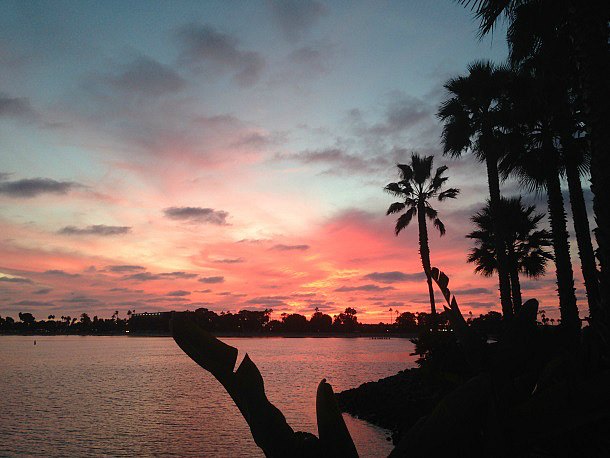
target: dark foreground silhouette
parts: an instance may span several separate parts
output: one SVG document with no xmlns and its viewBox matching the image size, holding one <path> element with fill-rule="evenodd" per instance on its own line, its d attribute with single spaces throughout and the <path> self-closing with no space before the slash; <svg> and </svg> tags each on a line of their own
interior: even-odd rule
<svg viewBox="0 0 610 458">
<path fill-rule="evenodd" d="M 543 333 L 536 323 L 538 303 L 534 298 L 525 302 L 497 343 L 489 344 L 468 325 L 448 287 L 449 278 L 434 267 L 431 274 L 449 305 L 445 308 L 463 357 L 448 356 L 467 366 L 461 373 L 471 375 L 433 403 L 428 403 L 429 410 L 416 420 L 412 412 L 403 412 L 407 424 L 390 456 L 439 456 L 444 453 L 453 456 L 605 456 L 610 447 L 610 377 L 605 330 L 590 326 L 584 329 L 580 343 L 576 345 L 561 332 Z M 267 400 L 261 373 L 247 355 L 234 373 L 238 350 L 223 343 L 201 328 L 190 314 L 176 313 L 172 320 L 173 337 L 182 350 L 223 385 L 247 421 L 255 441 L 268 457 L 358 456 L 341 415 L 331 386 L 323 379 L 318 388 L 316 403 L 319 437 L 303 432 L 294 432 L 281 412 Z M 424 357 L 434 361 L 442 350 L 431 345 Z M 444 333 L 433 333 L 432 340 Z"/>
<path fill-rule="evenodd" d="M 172 319 L 172 334 L 176 342 L 184 352 L 203 368 L 208 371 L 220 382 L 236 404 L 249 426 L 255 442 L 268 457 L 301 457 L 338 456 L 353 457 L 358 456 L 355 447 L 336 402 L 332 388 L 325 380 L 321 381 L 317 389 L 316 408 L 319 437 L 307 432 L 295 432 L 288 424 L 283 414 L 266 397 L 263 379 L 257 367 L 246 354 L 238 369 L 234 373 L 238 350 L 217 339 L 200 327 L 190 315 L 183 313 L 175 313 Z"/>
</svg>

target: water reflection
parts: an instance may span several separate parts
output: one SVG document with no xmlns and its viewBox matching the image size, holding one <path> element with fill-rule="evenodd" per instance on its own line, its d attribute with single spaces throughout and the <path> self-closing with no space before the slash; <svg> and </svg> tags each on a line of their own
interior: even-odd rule
<svg viewBox="0 0 610 458">
<path fill-rule="evenodd" d="M 142 455 L 187 456 L 263 456 L 251 438 L 247 425 L 226 393 L 213 377 L 194 363 L 168 338 L 67 336 L 37 337 L 37 345 L 33 346 L 32 337 L 2 336 L 0 340 L 0 455 L 29 454 L 44 456 Z M 315 339 L 249 338 L 228 338 L 223 340 L 240 350 L 240 360 L 247 351 L 256 363 L 265 379 L 268 398 L 281 410 L 295 430 L 316 432 L 315 395 L 317 385 L 324 376 L 339 391 L 386 376 L 413 365 L 412 344 L 404 339 L 381 340 L 338 338 Z M 384 431 L 347 416 L 346 421 L 361 456 L 385 456 L 391 448 Z"/>
</svg>

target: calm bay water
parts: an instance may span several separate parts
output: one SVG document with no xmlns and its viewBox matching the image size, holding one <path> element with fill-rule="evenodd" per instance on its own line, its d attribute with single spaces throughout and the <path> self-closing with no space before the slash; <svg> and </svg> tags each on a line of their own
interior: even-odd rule
<svg viewBox="0 0 610 458">
<path fill-rule="evenodd" d="M 247 425 L 230 398 L 216 380 L 187 357 L 170 338 L 52 336 L 48 337 L 0 336 L 0 456 L 30 455 L 45 456 L 188 456 L 259 457 L 263 455 L 254 443 Z M 239 361 L 247 351 L 264 376 L 267 397 L 283 412 L 293 429 L 317 433 L 315 414 L 315 396 L 317 385 L 322 378 L 327 378 L 336 392 L 393 374 L 407 367 L 413 367 L 412 344 L 408 339 L 374 340 L 364 338 L 222 338 L 240 350 Z M 361 456 L 387 456 L 391 448 L 386 431 L 345 415 L 346 421 Z"/>
</svg>

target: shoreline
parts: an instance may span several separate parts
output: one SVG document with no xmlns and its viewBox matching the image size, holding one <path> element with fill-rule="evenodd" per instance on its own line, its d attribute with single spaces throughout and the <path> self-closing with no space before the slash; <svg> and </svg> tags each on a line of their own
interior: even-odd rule
<svg viewBox="0 0 610 458">
<path fill-rule="evenodd" d="M 237 337 L 244 338 L 367 338 L 373 340 L 388 340 L 393 338 L 402 339 L 410 339 L 416 337 L 417 333 L 394 333 L 390 334 L 376 333 L 339 333 L 335 332 L 323 333 L 312 333 L 308 332 L 302 333 L 279 333 L 275 334 L 255 333 L 220 332 L 211 334 L 216 337 L 221 338 L 233 338 Z M 170 333 L 140 332 L 106 333 L 60 333 L 30 332 L 26 333 L 20 332 L 0 332 L 0 336 L 34 336 L 38 337 L 53 336 L 106 336 L 110 337 L 115 336 L 138 337 L 172 337 Z"/>
</svg>

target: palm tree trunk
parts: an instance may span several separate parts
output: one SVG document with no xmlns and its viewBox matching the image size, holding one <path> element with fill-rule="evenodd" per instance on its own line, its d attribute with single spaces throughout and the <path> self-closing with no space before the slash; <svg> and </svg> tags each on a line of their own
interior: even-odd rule
<svg viewBox="0 0 610 458">
<path fill-rule="evenodd" d="M 549 216 L 553 240 L 553 246 L 555 255 L 556 273 L 562 326 L 567 332 L 568 338 L 575 338 L 580 328 L 580 323 L 575 294 L 573 274 L 569 250 L 569 244 L 566 218 L 557 164 L 550 160 L 546 167 L 546 180 Z"/>
<path fill-rule="evenodd" d="M 418 209 L 417 213 L 418 217 L 419 235 L 419 245 L 420 255 L 424 272 L 425 274 L 428 287 L 429 297 L 431 309 L 431 326 L 433 330 L 437 330 L 437 322 L 434 292 L 432 284 L 431 273 L 430 251 L 429 249 L 427 229 L 425 217 L 425 208 L 423 202 L 418 203 Z"/>
<path fill-rule="evenodd" d="M 521 307 L 522 303 L 522 298 L 519 277 L 518 266 L 516 261 L 514 252 L 509 243 L 508 250 L 508 255 L 510 263 L 510 278 L 512 301 L 515 315 L 518 313 Z"/>
<path fill-rule="evenodd" d="M 592 245 L 587 213 L 578 168 L 569 160 L 566 166 L 566 173 L 575 233 L 577 242 L 582 271 L 589 307 L 589 313 L 592 318 L 595 315 L 599 306 L 600 298 L 599 292 L 598 275 L 594 253 Z"/>
<path fill-rule="evenodd" d="M 599 282 L 599 292 L 602 299 L 602 311 L 606 319 L 610 319 L 610 194 L 607 190 L 607 180 L 610 175 L 610 159 L 608 152 L 610 145 L 610 130 L 607 125 L 610 114 L 610 109 L 607 101 L 610 97 L 610 86 L 607 81 L 610 64 L 608 53 L 608 19 L 610 7 L 607 2 L 581 1 L 573 1 L 571 11 L 571 23 L 577 49 L 576 56 L 579 62 L 581 81 L 585 103 L 585 112 L 589 126 L 591 145 L 591 190 L 593 194 L 593 207 L 597 227 L 594 231 L 598 247 L 597 256 L 600 265 Z"/>
<path fill-rule="evenodd" d="M 506 253 L 499 226 L 500 222 L 496 217 L 500 203 L 500 193 L 498 169 L 496 156 L 489 151 L 486 155 L 486 161 L 490 199 L 490 207 L 493 218 L 494 241 L 497 257 L 498 266 L 497 266 L 499 282 L 499 288 L 503 315 L 505 319 L 510 319 L 513 315 L 513 305 L 511 301 L 510 281 Z"/>
</svg>

